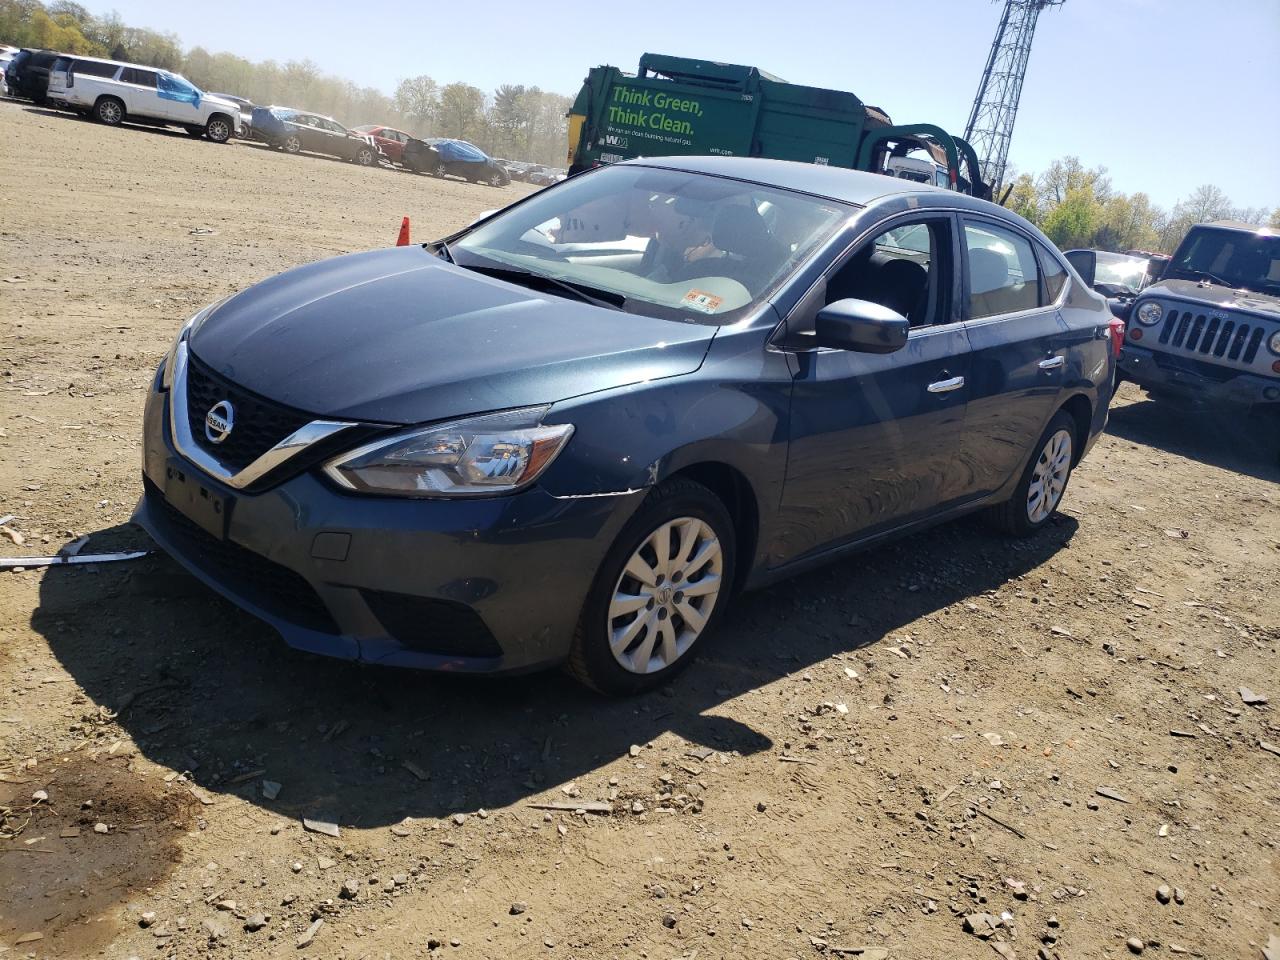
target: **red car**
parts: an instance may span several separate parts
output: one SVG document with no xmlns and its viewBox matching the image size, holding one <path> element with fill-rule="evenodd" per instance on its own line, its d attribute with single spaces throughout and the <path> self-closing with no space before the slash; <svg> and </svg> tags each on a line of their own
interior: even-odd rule
<svg viewBox="0 0 1280 960">
<path fill-rule="evenodd" d="M 389 159 L 394 163 L 403 165 L 405 147 L 412 137 L 408 134 L 397 129 L 378 125 L 362 125 L 353 128 L 355 132 L 371 136 Z"/>
</svg>

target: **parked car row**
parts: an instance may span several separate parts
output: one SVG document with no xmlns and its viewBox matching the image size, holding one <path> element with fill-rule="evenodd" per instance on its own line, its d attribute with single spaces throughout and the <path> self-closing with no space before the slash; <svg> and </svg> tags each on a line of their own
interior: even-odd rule
<svg viewBox="0 0 1280 960">
<path fill-rule="evenodd" d="M 284 106 L 258 106 L 245 98 L 229 94 L 207 94 L 176 73 L 132 63 L 45 51 L 17 50 L 5 70 L 6 85 L 17 96 L 73 110 L 112 127 L 126 122 L 157 126 L 181 126 L 193 135 L 221 143 L 235 136 L 256 140 L 289 153 L 312 153 L 333 156 L 364 166 L 382 165 L 397 166 L 437 177 L 454 177 L 498 187 L 512 182 L 508 171 L 471 142 L 442 138 L 422 139 L 382 124 L 348 128 L 332 117 Z"/>
<path fill-rule="evenodd" d="M 536 185 L 547 186 L 565 179 L 567 175 L 567 171 L 561 168 L 552 168 L 527 162 L 502 159 L 494 160 L 505 169 L 511 180 L 526 182 Z"/>
</svg>

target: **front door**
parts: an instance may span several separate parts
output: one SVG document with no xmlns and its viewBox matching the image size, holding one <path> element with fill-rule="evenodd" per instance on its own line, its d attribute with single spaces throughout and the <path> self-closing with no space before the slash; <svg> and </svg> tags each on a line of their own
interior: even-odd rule
<svg viewBox="0 0 1280 960">
<path fill-rule="evenodd" d="M 973 479 L 973 494 L 980 496 L 996 491 L 1020 469 L 1059 402 L 1067 373 L 1069 348 L 1080 336 L 1071 332 L 1058 310 L 1066 282 L 1066 271 L 1052 254 L 1042 249 L 1045 267 L 1042 272 L 1036 253 L 1037 241 L 1009 227 L 968 215 L 962 221 L 967 296 L 965 325 L 973 353 L 962 458 Z"/>
<path fill-rule="evenodd" d="M 796 349 L 797 374 L 793 389 L 788 462 L 777 535 L 769 550 L 772 567 L 895 527 L 958 502 L 968 484 L 955 471 L 968 394 L 969 348 L 963 324 L 959 322 L 954 221 L 949 215 L 907 216 L 895 219 L 833 269 L 797 310 L 815 313 L 821 306 L 846 298 L 869 300 L 891 308 L 912 322 L 907 344 L 899 353 L 879 355 L 827 349 Z M 785 344 L 794 348 L 812 326 L 812 316 L 800 315 Z"/>
</svg>

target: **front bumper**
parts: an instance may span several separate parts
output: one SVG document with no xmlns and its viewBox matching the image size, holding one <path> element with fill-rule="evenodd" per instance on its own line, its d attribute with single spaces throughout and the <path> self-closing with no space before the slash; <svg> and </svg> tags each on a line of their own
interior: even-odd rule
<svg viewBox="0 0 1280 960">
<path fill-rule="evenodd" d="M 385 665 L 448 671 L 487 673 L 521 671 L 558 663 L 566 657 L 585 597 L 603 556 L 643 494 L 562 499 L 535 488 L 509 497 L 434 501 L 355 496 L 340 492 L 312 472 L 302 473 L 260 494 L 246 494 L 223 486 L 178 454 L 169 432 L 167 394 L 152 387 L 146 406 L 144 434 L 144 492 L 133 517 L 161 547 L 204 583 L 277 630 L 291 647 L 319 654 Z M 224 540 L 187 519 L 164 497 L 168 470 L 178 468 L 218 495 L 234 497 Z"/>
<path fill-rule="evenodd" d="M 1137 346 L 1126 340 L 1119 361 L 1122 376 L 1144 387 L 1160 389 L 1209 402 L 1247 406 L 1280 403 L 1280 378 L 1270 378 L 1214 366 L 1203 362 Z"/>
</svg>

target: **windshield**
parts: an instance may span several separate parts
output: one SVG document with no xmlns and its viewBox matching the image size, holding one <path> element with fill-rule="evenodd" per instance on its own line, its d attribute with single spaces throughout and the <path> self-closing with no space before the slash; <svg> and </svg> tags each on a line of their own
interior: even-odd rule
<svg viewBox="0 0 1280 960">
<path fill-rule="evenodd" d="M 1123 286 L 1136 293 L 1145 285 L 1149 265 L 1147 260 L 1123 255 L 1109 253 L 1100 251 L 1096 255 L 1096 261 L 1094 282 Z"/>
<path fill-rule="evenodd" d="M 840 203 L 763 186 L 687 172 L 632 166 L 613 166 L 569 180 L 484 223 L 449 245 L 450 252 L 461 267 L 516 269 L 605 292 L 626 311 L 670 318 L 719 324 L 738 319 L 768 295 L 835 230 L 850 211 Z"/>
<path fill-rule="evenodd" d="M 1176 278 L 1209 281 L 1234 288 L 1280 296 L 1280 236 L 1273 234 L 1259 234 L 1205 227 L 1192 228 L 1179 247 L 1164 274 L 1165 279 Z"/>
</svg>

